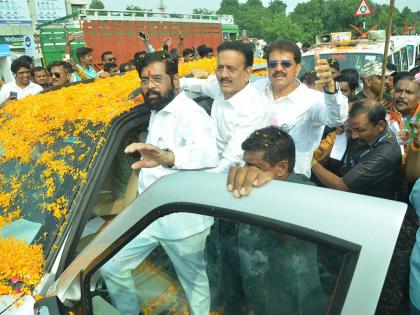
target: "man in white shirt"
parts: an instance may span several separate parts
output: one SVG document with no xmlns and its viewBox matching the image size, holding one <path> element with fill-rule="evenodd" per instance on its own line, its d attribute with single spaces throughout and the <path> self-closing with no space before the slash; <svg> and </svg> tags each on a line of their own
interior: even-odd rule
<svg viewBox="0 0 420 315">
<path fill-rule="evenodd" d="M 146 143 L 134 143 L 125 148 L 126 153 L 140 152 L 142 159 L 131 166 L 135 169 L 141 169 L 138 184 L 139 194 L 161 177 L 182 170 L 190 170 L 216 167 L 218 162 L 216 139 L 216 129 L 212 120 L 202 108 L 182 92 L 178 94 L 179 83 L 177 62 L 170 60 L 168 52 L 155 52 L 144 55 L 137 68 L 142 82 L 141 87 L 146 106 L 152 108 Z M 197 315 L 208 314 L 210 309 L 210 293 L 204 257 L 205 242 L 214 219 L 210 217 L 188 213 L 174 213 L 156 220 L 105 264 L 101 270 L 114 306 L 124 315 L 138 315 L 140 311 L 138 294 L 135 289 L 132 272 L 152 251 L 160 243 L 171 260 L 186 294 L 190 305 L 192 314 Z"/>
<path fill-rule="evenodd" d="M 310 177 L 310 168 L 313 152 L 319 146 L 325 124 L 330 127 L 342 125 L 347 118 L 348 112 L 347 98 L 337 88 L 332 76 L 331 70 L 326 59 L 320 59 L 317 53 L 315 59 L 315 69 L 318 79 L 317 83 L 322 84 L 324 88 L 324 93 L 308 88 L 296 79 L 301 69 L 301 52 L 295 43 L 285 40 L 276 40 L 268 47 L 267 54 L 268 78 L 259 80 L 252 84 L 269 104 L 268 121 L 269 125 L 277 126 L 288 132 L 292 137 L 296 145 L 296 162 L 294 171 Z"/>
<path fill-rule="evenodd" d="M 267 125 L 266 115 L 267 109 L 256 89 L 248 82 L 252 71 L 253 57 L 253 52 L 250 46 L 241 42 L 231 41 L 222 43 L 217 49 L 217 63 L 216 76 L 211 76 L 205 80 L 196 78 L 182 78 L 180 81 L 181 88 L 206 95 L 212 97 L 214 100 L 211 111 L 211 115 L 215 122 L 217 127 L 217 143 L 219 154 L 219 167 L 214 171 L 223 172 L 227 172 L 231 166 L 235 166 L 242 163 L 243 151 L 241 147 L 242 142 L 254 131 Z"/>
<path fill-rule="evenodd" d="M 11 70 L 15 77 L 15 81 L 10 82 L 5 84 L 1 87 L 0 94 L 0 107 L 4 106 L 9 102 L 17 99 L 21 99 L 29 95 L 35 95 L 43 90 L 42 86 L 41 86 L 30 81 L 31 77 L 31 68 L 30 64 L 18 59 L 13 61 L 11 66 Z"/>
<path fill-rule="evenodd" d="M 266 113 L 268 109 L 257 91 L 249 82 L 253 63 L 253 53 L 251 45 L 236 41 L 223 42 L 217 49 L 217 61 L 216 76 L 212 76 L 206 79 L 186 78 L 181 79 L 181 88 L 208 95 L 214 99 L 211 111 L 211 115 L 217 125 L 217 144 L 219 155 L 219 166 L 211 171 L 216 172 L 227 172 L 231 167 L 243 164 L 243 157 L 242 142 L 253 132 L 267 125 Z M 236 267 L 239 263 L 238 259 L 237 236 L 235 231 L 236 223 L 220 219 L 215 226 L 209 241 L 214 243 L 217 254 L 208 260 L 213 260 L 220 266 L 217 271 L 221 274 L 214 277 L 220 279 L 216 286 L 221 287 L 220 294 L 227 314 L 236 314 L 241 307 L 243 296 L 239 293 L 242 291 L 240 279 L 240 272 Z"/>
</svg>

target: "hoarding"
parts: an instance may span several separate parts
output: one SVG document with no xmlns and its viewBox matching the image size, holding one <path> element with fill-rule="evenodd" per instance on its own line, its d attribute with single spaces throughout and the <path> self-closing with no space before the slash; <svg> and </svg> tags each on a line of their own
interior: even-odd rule
<svg viewBox="0 0 420 315">
<path fill-rule="evenodd" d="M 36 0 L 35 2 L 36 14 L 38 23 L 39 22 L 47 22 L 67 15 L 66 11 L 65 0 Z"/>
<path fill-rule="evenodd" d="M 26 0 L 0 0 L 0 24 L 31 24 L 31 20 L 29 12 L 28 5 Z"/>
</svg>

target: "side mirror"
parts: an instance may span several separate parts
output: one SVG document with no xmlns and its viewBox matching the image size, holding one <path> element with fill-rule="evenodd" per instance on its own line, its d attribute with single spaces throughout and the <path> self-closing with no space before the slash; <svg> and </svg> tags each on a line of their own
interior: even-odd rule
<svg viewBox="0 0 420 315">
<path fill-rule="evenodd" d="M 37 315 L 54 315 L 58 314 L 67 315 L 70 313 L 66 309 L 61 301 L 55 296 L 51 296 L 53 297 L 47 297 L 40 300 L 35 303 L 34 308 L 34 314 Z"/>
</svg>

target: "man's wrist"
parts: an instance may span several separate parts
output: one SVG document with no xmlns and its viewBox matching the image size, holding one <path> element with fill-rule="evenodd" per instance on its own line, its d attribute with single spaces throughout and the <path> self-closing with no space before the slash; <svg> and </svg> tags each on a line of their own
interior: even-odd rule
<svg viewBox="0 0 420 315">
<path fill-rule="evenodd" d="M 165 155 L 166 155 L 165 161 L 162 166 L 169 168 L 172 168 L 175 164 L 175 156 L 173 152 L 170 149 L 166 148 L 162 150 L 165 151 Z"/>
<path fill-rule="evenodd" d="M 329 83 L 324 86 L 324 92 L 327 94 L 333 94 L 337 93 L 338 89 L 337 84 L 335 81 L 333 81 Z"/>
</svg>

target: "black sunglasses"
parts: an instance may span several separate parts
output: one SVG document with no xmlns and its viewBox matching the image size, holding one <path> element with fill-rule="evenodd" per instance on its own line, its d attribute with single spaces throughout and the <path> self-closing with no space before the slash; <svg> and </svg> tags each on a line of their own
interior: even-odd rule
<svg viewBox="0 0 420 315">
<path fill-rule="evenodd" d="M 61 76 L 61 74 L 56 72 L 51 73 L 53 77 L 54 75 L 56 78 L 60 78 Z"/>
<path fill-rule="evenodd" d="M 268 64 L 268 68 L 276 68 L 279 63 L 282 67 L 286 68 L 290 68 L 293 64 L 293 62 L 289 60 L 283 60 L 279 61 L 273 60 L 269 60 L 267 66 Z"/>
</svg>

